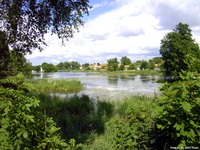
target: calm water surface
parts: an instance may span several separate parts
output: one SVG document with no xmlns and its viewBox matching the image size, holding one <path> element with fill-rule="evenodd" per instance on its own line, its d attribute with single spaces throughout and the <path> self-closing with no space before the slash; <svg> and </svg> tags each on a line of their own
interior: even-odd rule
<svg viewBox="0 0 200 150">
<path fill-rule="evenodd" d="M 138 76 L 130 75 L 115 75 L 96 73 L 76 72 L 58 72 L 54 73 L 46 73 L 34 75 L 34 78 L 41 78 L 60 79 L 64 79 L 62 78 L 71 79 L 75 79 L 81 81 L 81 83 L 85 85 L 86 88 L 78 94 L 86 94 L 96 99 L 96 98 L 113 99 L 120 99 L 125 97 L 126 96 L 134 95 L 139 94 L 154 95 L 156 92 L 158 95 L 158 87 L 162 85 L 160 83 L 156 83 L 156 80 L 160 79 L 162 77 L 158 76 L 144 76 L 136 75 Z"/>
</svg>

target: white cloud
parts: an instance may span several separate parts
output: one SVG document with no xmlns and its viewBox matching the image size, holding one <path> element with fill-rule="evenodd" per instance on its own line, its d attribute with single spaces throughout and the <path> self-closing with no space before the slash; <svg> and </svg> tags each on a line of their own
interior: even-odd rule
<svg viewBox="0 0 200 150">
<path fill-rule="evenodd" d="M 85 26 L 80 28 L 80 32 L 75 34 L 73 39 L 68 42 L 67 41 L 65 46 L 61 46 L 61 41 L 55 36 L 46 35 L 46 39 L 49 46 L 41 53 L 35 50 L 32 55 L 26 57 L 34 64 L 39 64 L 45 61 L 53 63 L 57 63 L 61 61 L 75 60 L 81 63 L 93 63 L 97 62 L 104 63 L 110 58 L 115 57 L 119 58 L 123 56 L 129 56 L 132 60 L 143 59 L 148 59 L 159 55 L 159 51 L 160 41 L 166 33 L 170 32 L 181 20 L 189 24 L 193 31 L 194 37 L 200 43 L 200 25 L 199 27 L 200 19 L 200 14 L 198 13 L 200 9 L 200 4 L 195 0 L 171 0 L 167 1 L 161 0 L 136 0 L 132 1 L 128 0 L 114 0 L 110 2 L 104 0 L 93 8 L 98 9 L 107 5 L 111 5 L 115 7 L 100 14 L 86 22 Z M 38 60 L 37 58 L 44 58 Z"/>
</svg>

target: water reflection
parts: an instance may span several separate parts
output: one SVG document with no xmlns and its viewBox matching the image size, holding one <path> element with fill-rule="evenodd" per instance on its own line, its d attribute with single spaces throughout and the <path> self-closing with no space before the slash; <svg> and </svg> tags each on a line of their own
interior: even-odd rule
<svg viewBox="0 0 200 150">
<path fill-rule="evenodd" d="M 118 84 L 118 80 L 119 80 L 118 76 L 108 76 L 108 84 L 117 86 Z"/>
<path fill-rule="evenodd" d="M 146 83 L 150 81 L 151 81 L 150 76 L 140 76 L 140 80 L 144 83 Z"/>
<path fill-rule="evenodd" d="M 120 78 L 122 81 L 127 82 L 130 80 L 135 80 L 135 76 L 131 75 L 121 75 Z"/>
</svg>

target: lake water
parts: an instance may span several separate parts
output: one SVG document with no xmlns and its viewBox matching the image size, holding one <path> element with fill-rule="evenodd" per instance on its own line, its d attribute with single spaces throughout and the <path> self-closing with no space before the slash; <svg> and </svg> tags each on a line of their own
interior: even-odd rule
<svg viewBox="0 0 200 150">
<path fill-rule="evenodd" d="M 62 78 L 71 79 L 75 79 L 81 81 L 81 83 L 85 85 L 85 89 L 79 93 L 77 94 L 86 94 L 96 99 L 121 99 L 125 97 L 125 96 L 129 96 L 139 94 L 154 95 L 156 92 L 158 95 L 158 87 L 162 84 L 155 82 L 162 77 L 158 76 L 146 76 L 136 75 L 138 76 L 130 75 L 120 75 L 102 74 L 97 72 L 93 73 L 89 72 L 57 72 L 55 73 L 46 73 L 34 75 L 34 78 L 41 78 L 60 79 L 64 79 Z"/>
</svg>

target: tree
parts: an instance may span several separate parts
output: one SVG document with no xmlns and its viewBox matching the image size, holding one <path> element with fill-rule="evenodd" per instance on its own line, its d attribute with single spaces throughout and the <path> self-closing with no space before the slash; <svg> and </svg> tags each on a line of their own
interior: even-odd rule
<svg viewBox="0 0 200 150">
<path fill-rule="evenodd" d="M 17 52 L 17 50 L 9 50 L 9 48 L 7 42 L 7 35 L 3 32 L 0 31 L 0 54 L 1 52 L 0 59 L 0 68 L 1 72 L 0 73 L 0 77 L 1 79 L 12 75 L 12 76 L 16 75 L 20 72 L 22 72 L 26 75 L 30 74 L 31 70 L 32 70 L 31 65 L 32 67 L 31 63 L 27 62 L 27 61 L 23 54 Z"/>
<path fill-rule="evenodd" d="M 149 67 L 149 69 L 154 70 L 155 68 L 155 63 L 153 59 L 151 59 L 148 61 Z"/>
<path fill-rule="evenodd" d="M 33 70 L 37 72 L 39 72 L 41 67 L 40 65 L 36 65 L 38 66 L 33 66 Z"/>
<path fill-rule="evenodd" d="M 174 30 L 166 35 L 161 41 L 160 54 L 161 54 L 164 61 L 163 65 L 164 73 L 166 76 L 170 76 L 172 78 L 178 78 L 181 71 L 182 70 L 186 71 L 191 70 L 189 71 L 194 71 L 198 70 L 198 68 L 193 66 L 195 63 L 200 57 L 200 52 L 198 44 L 195 41 L 192 37 L 191 30 L 187 24 L 179 23 Z M 191 63 L 192 58 L 195 60 Z"/>
<path fill-rule="evenodd" d="M 128 70 L 133 70 L 137 69 L 135 65 L 133 63 L 129 65 Z"/>
<path fill-rule="evenodd" d="M 142 70 L 143 69 L 147 69 L 148 67 L 148 62 L 144 60 L 143 59 L 140 65 L 140 69 Z"/>
<path fill-rule="evenodd" d="M 123 56 L 121 59 L 121 65 L 130 65 L 131 64 L 131 60 L 126 56 Z"/>
<path fill-rule="evenodd" d="M 45 62 L 42 64 L 42 67 L 45 73 L 46 72 L 56 72 L 57 70 L 56 66 L 55 66 L 52 64 L 51 63 L 49 64 Z"/>
<path fill-rule="evenodd" d="M 162 64 L 163 62 L 163 61 L 162 57 L 155 57 L 151 59 L 153 60 L 155 64 Z"/>
<path fill-rule="evenodd" d="M 7 35 L 7 39 L 6 44 L 13 49 L 16 49 L 22 53 L 31 53 L 33 48 L 37 48 L 42 51 L 42 45 L 46 45 L 44 35 L 49 32 L 53 34 L 57 34 L 59 38 L 61 38 L 64 43 L 64 40 L 72 37 L 75 30 L 78 30 L 79 26 L 84 24 L 81 19 L 83 14 L 88 13 L 88 9 L 91 7 L 88 4 L 89 0 L 17 0 L 13 1 L 3 0 L 0 3 L 0 31 Z"/>
<path fill-rule="evenodd" d="M 76 61 L 72 61 L 70 62 L 69 62 L 71 66 L 71 69 L 74 70 L 79 70 L 80 68 L 80 64 Z"/>
<path fill-rule="evenodd" d="M 123 65 L 119 65 L 121 66 L 117 69 L 121 70 L 125 70 L 125 66 Z"/>
<path fill-rule="evenodd" d="M 108 65 L 108 69 L 111 71 L 116 71 L 118 67 L 118 63 L 119 63 L 117 59 L 118 58 L 112 58 L 108 60 L 107 59 Z"/>
</svg>

